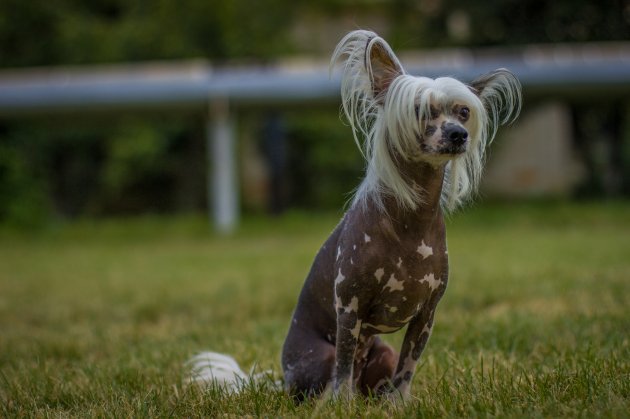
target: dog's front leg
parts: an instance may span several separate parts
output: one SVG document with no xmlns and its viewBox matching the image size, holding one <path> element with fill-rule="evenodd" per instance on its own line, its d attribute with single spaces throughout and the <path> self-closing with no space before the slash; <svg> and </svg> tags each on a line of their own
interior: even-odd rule
<svg viewBox="0 0 630 419">
<path fill-rule="evenodd" d="M 348 398 L 354 393 L 353 382 L 353 370 L 355 354 L 356 353 L 361 326 L 361 320 L 359 319 L 356 311 L 347 312 L 342 309 L 338 310 L 337 319 L 336 350 L 336 357 L 333 390 L 335 397 L 343 397 Z"/>
<path fill-rule="evenodd" d="M 396 371 L 391 383 L 394 387 L 389 389 L 391 396 L 396 397 L 401 396 L 406 400 L 409 396 L 411 380 L 415 371 L 416 365 L 426 345 L 431 333 L 433 322 L 434 312 L 434 308 L 430 309 L 424 309 L 414 318 L 410 322 L 404 338 Z"/>
</svg>

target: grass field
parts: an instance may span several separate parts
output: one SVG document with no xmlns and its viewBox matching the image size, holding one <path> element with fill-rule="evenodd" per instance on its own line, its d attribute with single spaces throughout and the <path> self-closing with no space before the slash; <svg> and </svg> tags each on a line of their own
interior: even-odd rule
<svg viewBox="0 0 630 419">
<path fill-rule="evenodd" d="M 435 330 L 413 381 L 413 400 L 398 409 L 372 400 L 295 404 L 283 393 L 267 388 L 253 388 L 233 398 L 215 389 L 205 393 L 182 386 L 185 360 L 199 350 L 209 349 L 233 354 L 246 369 L 253 364 L 279 372 L 280 350 L 296 297 L 316 250 L 338 221 L 338 215 L 291 214 L 277 219 L 246 219 L 240 231 L 230 238 L 211 235 L 203 218 L 156 218 L 76 223 L 36 234 L 7 232 L 0 234 L 0 417 L 50 416 L 91 417 L 306 416 L 497 417 L 630 417 L 630 203 L 586 204 L 541 204 L 483 205 L 455 215 L 449 221 L 450 286 L 437 312 Z M 387 338 L 397 345 L 401 340 L 400 333 Z"/>
</svg>

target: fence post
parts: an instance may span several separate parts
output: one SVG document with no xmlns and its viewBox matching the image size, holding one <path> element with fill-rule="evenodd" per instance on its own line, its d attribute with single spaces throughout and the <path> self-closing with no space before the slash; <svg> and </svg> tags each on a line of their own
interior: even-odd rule
<svg viewBox="0 0 630 419">
<path fill-rule="evenodd" d="M 208 161 L 209 166 L 208 175 L 208 182 L 209 218 L 219 233 L 230 234 L 238 225 L 239 213 L 238 185 L 236 178 L 236 146 L 234 120 L 230 113 L 228 98 L 219 98 L 210 103 L 206 129 Z"/>
</svg>

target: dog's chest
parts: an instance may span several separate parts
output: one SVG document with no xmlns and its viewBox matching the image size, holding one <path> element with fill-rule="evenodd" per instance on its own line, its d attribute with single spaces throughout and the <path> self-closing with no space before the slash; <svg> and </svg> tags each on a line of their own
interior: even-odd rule
<svg viewBox="0 0 630 419">
<path fill-rule="evenodd" d="M 444 291 L 448 276 L 448 260 L 443 223 L 419 229 L 403 228 L 396 230 L 390 225 L 366 227 L 364 232 L 351 231 L 342 236 L 337 250 L 335 292 L 335 304 L 337 311 L 356 309 L 362 324 L 362 332 L 366 334 L 393 332 L 405 326 L 421 309 L 429 304 L 435 305 Z"/>
</svg>

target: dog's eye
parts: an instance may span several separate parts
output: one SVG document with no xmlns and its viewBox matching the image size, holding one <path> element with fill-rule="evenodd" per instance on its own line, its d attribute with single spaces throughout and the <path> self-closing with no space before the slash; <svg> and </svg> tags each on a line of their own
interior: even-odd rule
<svg viewBox="0 0 630 419">
<path fill-rule="evenodd" d="M 419 119 L 420 112 L 420 108 L 419 105 L 415 105 L 415 107 L 414 107 L 416 119 Z"/>
<path fill-rule="evenodd" d="M 468 120 L 468 119 L 470 115 L 470 111 L 468 107 L 462 107 L 461 109 L 460 107 L 458 114 L 461 119 L 465 121 Z"/>
</svg>

